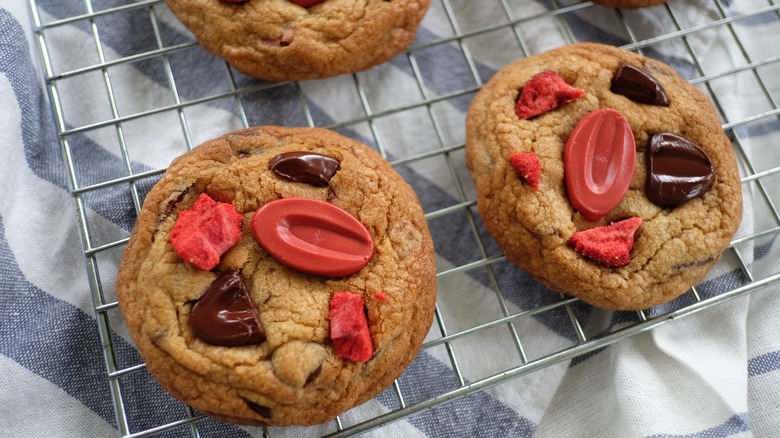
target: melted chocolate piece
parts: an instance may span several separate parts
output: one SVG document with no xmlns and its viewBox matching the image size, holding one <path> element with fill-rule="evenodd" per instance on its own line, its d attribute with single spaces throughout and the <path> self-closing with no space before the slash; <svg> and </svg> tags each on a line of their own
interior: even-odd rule
<svg viewBox="0 0 780 438">
<path fill-rule="evenodd" d="M 629 64 L 622 64 L 612 79 L 610 90 L 615 93 L 623 95 L 636 102 L 657 105 L 668 106 L 669 102 L 666 94 L 661 84 L 649 73 L 643 69 Z"/>
<path fill-rule="evenodd" d="M 306 386 L 313 382 L 321 373 L 322 371 L 322 364 L 320 364 L 307 378 L 304 384 L 304 386 Z"/>
<path fill-rule="evenodd" d="M 232 270 L 224 273 L 217 278 L 198 301 L 193 305 L 190 320 L 190 324 L 194 333 L 203 340 L 211 344 L 223 346 L 239 346 L 262 343 L 266 338 L 258 317 L 258 312 L 249 293 L 243 276 L 237 271 Z"/>
<path fill-rule="evenodd" d="M 340 168 L 340 164 L 338 160 L 327 156 L 308 152 L 288 152 L 276 156 L 269 162 L 269 167 L 273 172 L 282 177 L 294 181 L 304 183 L 319 187 L 323 187 L 328 186 L 330 180 Z"/>
<path fill-rule="evenodd" d="M 293 40 L 294 32 L 291 27 L 285 27 L 282 32 L 281 36 L 279 38 L 262 40 L 262 43 L 268 46 L 275 47 L 286 47 L 290 45 Z"/>
<path fill-rule="evenodd" d="M 709 258 L 692 262 L 681 264 L 673 265 L 671 268 L 672 271 L 680 271 L 695 268 L 699 268 L 710 264 L 715 261 L 717 257 L 709 257 Z"/>
<path fill-rule="evenodd" d="M 173 200 L 169 196 L 169 201 L 163 214 L 160 219 L 160 223 L 161 222 L 168 218 L 172 214 L 178 203 L 182 201 L 190 189 L 191 186 L 185 189 L 178 194 Z"/>
<path fill-rule="evenodd" d="M 164 211 L 159 218 L 158 222 L 155 227 L 154 233 L 152 235 L 152 241 L 155 241 L 159 230 L 160 224 L 168 218 L 174 211 L 177 206 L 184 198 L 192 186 L 189 186 L 181 192 L 174 198 L 172 193 L 168 198 L 168 202 Z"/>
<path fill-rule="evenodd" d="M 647 160 L 647 169 L 646 192 L 649 199 L 654 203 L 661 206 L 676 206 L 705 193 L 712 187 L 715 178 L 713 166 L 709 157 L 702 149 L 686 138 L 670 133 L 659 133 L 652 136 L 648 142 L 646 150 Z"/>
<path fill-rule="evenodd" d="M 269 419 L 272 417 L 272 408 L 262 405 L 256 403 L 246 399 L 244 399 L 250 409 L 262 416 Z"/>
</svg>

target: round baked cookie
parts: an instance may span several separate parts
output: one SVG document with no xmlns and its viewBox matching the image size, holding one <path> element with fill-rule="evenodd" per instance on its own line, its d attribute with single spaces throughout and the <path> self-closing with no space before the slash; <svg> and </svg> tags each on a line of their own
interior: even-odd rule
<svg viewBox="0 0 780 438">
<path fill-rule="evenodd" d="M 475 96 L 467 114 L 466 162 L 476 186 L 478 211 L 487 228 L 509 260 L 518 265 L 551 290 L 566 293 L 603 309 L 639 310 L 671 300 L 700 281 L 727 247 L 742 218 L 741 185 L 733 150 L 708 99 L 666 64 L 616 47 L 579 42 L 518 61 L 499 71 Z"/>
<path fill-rule="evenodd" d="M 120 308 L 149 372 L 177 399 L 216 419 L 246 425 L 307 425 L 321 423 L 377 395 L 397 378 L 417 353 L 432 321 L 436 295 L 434 247 L 416 194 L 380 155 L 357 141 L 320 128 L 256 127 L 232 132 L 205 143 L 174 160 L 162 178 L 147 195 L 123 256 L 116 284 Z"/>
<path fill-rule="evenodd" d="M 661 4 L 665 4 L 669 0 L 593 0 L 593 2 L 605 6 L 619 8 L 623 8 L 627 9 L 648 7 Z"/>
<path fill-rule="evenodd" d="M 364 70 L 388 60 L 400 53 L 414 40 L 417 29 L 429 5 L 429 0 L 324 0 L 320 2 L 296 0 L 252 0 L 232 2 L 221 0 L 167 0 L 167 4 L 177 17 L 189 28 L 206 51 L 223 58 L 241 72 L 254 77 L 275 81 L 316 79 Z M 298 6 L 313 3 L 312 7 Z"/>
</svg>

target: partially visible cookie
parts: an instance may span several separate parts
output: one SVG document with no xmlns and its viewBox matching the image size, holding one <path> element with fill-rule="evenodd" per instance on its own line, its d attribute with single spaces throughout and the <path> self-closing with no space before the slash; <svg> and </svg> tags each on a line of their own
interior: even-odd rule
<svg viewBox="0 0 780 438">
<path fill-rule="evenodd" d="M 173 396 L 215 419 L 246 425 L 306 425 L 325 422 L 351 407 L 371 399 L 393 382 L 416 355 L 432 321 L 436 293 L 433 245 L 420 204 L 412 190 L 381 156 L 361 143 L 324 129 L 260 127 L 233 132 L 202 144 L 175 160 L 148 194 L 124 254 L 116 284 L 120 307 L 149 371 Z"/>
<path fill-rule="evenodd" d="M 254 77 L 275 81 L 316 79 L 364 70 L 388 60 L 400 53 L 414 40 L 418 26 L 429 6 L 429 0 L 326 0 L 314 1 L 292 0 L 253 0 L 237 1 L 215 0 L 167 0 L 167 4 L 177 17 L 189 28 L 206 51 L 224 58 L 239 71 Z"/>
<path fill-rule="evenodd" d="M 594 3 L 600 4 L 604 6 L 629 9 L 634 8 L 639 8 L 648 7 L 661 4 L 665 4 L 669 0 L 593 0 Z"/>
<path fill-rule="evenodd" d="M 614 47 L 580 42 L 517 61 L 498 72 L 474 98 L 467 116 L 466 161 L 477 188 L 477 207 L 485 225 L 508 258 L 549 288 L 575 296 L 595 306 L 610 309 L 642 309 L 671 300 L 700 281 L 727 247 L 742 218 L 741 184 L 732 147 L 708 99 L 664 63 Z"/>
</svg>

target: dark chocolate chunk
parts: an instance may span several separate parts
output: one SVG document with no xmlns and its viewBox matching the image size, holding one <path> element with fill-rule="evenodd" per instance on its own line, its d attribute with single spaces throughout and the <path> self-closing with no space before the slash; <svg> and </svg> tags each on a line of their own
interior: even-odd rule
<svg viewBox="0 0 780 438">
<path fill-rule="evenodd" d="M 276 156 L 269 162 L 269 168 L 278 175 L 287 179 L 308 184 L 319 187 L 327 187 L 330 180 L 340 168 L 339 161 L 331 157 L 309 152 L 288 152 Z"/>
<path fill-rule="evenodd" d="M 610 90 L 615 93 L 623 95 L 635 102 L 666 106 L 670 104 L 665 92 L 661 84 L 648 72 L 638 67 L 624 63 L 617 71 L 612 80 Z"/>
<path fill-rule="evenodd" d="M 272 410 L 271 408 L 251 401 L 246 399 L 244 399 L 250 409 L 262 416 L 269 419 L 272 417 Z"/>
<path fill-rule="evenodd" d="M 264 331 L 259 321 L 257 309 L 249 293 L 243 276 L 237 271 L 233 270 L 224 273 L 217 278 L 198 301 L 193 305 L 190 320 L 191 327 L 196 336 L 211 344 L 223 346 L 241 346 L 262 343 L 266 338 Z"/>
<path fill-rule="evenodd" d="M 173 212 L 176 207 L 184 198 L 190 189 L 191 186 L 185 189 L 178 194 L 174 199 L 172 195 L 170 196 L 164 212 L 160 219 L 160 223 L 161 222 L 168 218 Z"/>
<path fill-rule="evenodd" d="M 310 373 L 305 382 L 304 385 L 305 386 L 311 383 L 321 374 L 322 370 L 322 364 L 320 364 L 314 371 Z"/>
<path fill-rule="evenodd" d="M 710 257 L 705 259 L 686 263 L 682 264 L 673 265 L 671 268 L 672 271 L 680 271 L 695 268 L 699 268 L 710 264 L 715 261 L 718 257 Z"/>
<path fill-rule="evenodd" d="M 659 133 L 653 135 L 647 143 L 646 152 L 647 169 L 646 192 L 649 199 L 655 204 L 666 207 L 679 205 L 691 199 L 704 194 L 712 187 L 715 178 L 713 166 L 709 156 L 698 146 L 686 138 L 670 133 Z"/>
</svg>

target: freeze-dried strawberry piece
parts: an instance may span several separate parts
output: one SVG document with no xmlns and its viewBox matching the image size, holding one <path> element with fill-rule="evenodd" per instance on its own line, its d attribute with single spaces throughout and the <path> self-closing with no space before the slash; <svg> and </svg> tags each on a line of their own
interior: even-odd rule
<svg viewBox="0 0 780 438">
<path fill-rule="evenodd" d="M 539 190 L 540 174 L 540 163 L 536 154 L 532 152 L 526 153 L 518 153 L 511 155 L 509 159 L 511 165 L 515 170 L 518 176 L 535 190 Z"/>
<path fill-rule="evenodd" d="M 521 119 L 528 119 L 559 107 L 586 95 L 584 91 L 573 87 L 568 84 L 556 73 L 552 71 L 544 71 L 533 76 L 525 85 L 522 89 L 520 97 L 517 102 L 516 107 L 516 114 Z"/>
<path fill-rule="evenodd" d="M 630 252 L 634 243 L 634 235 L 636 231 L 642 224 L 642 218 L 635 217 L 603 226 L 573 233 L 569 241 L 579 253 L 586 257 L 610 267 L 619 267 L 627 265 L 630 261 Z"/>
<path fill-rule="evenodd" d="M 219 264 L 221 255 L 234 246 L 241 236 L 241 229 L 242 217 L 231 204 L 215 201 L 204 192 L 197 199 L 193 206 L 180 212 L 169 237 L 169 241 L 172 245 L 176 254 L 186 262 L 202 270 L 210 270 Z"/>
<path fill-rule="evenodd" d="M 329 314 L 330 326 L 330 336 L 337 354 L 340 358 L 360 362 L 367 362 L 373 355 L 372 342 L 365 313 L 363 300 L 360 295 L 348 292 L 337 292 L 331 297 Z"/>
</svg>

